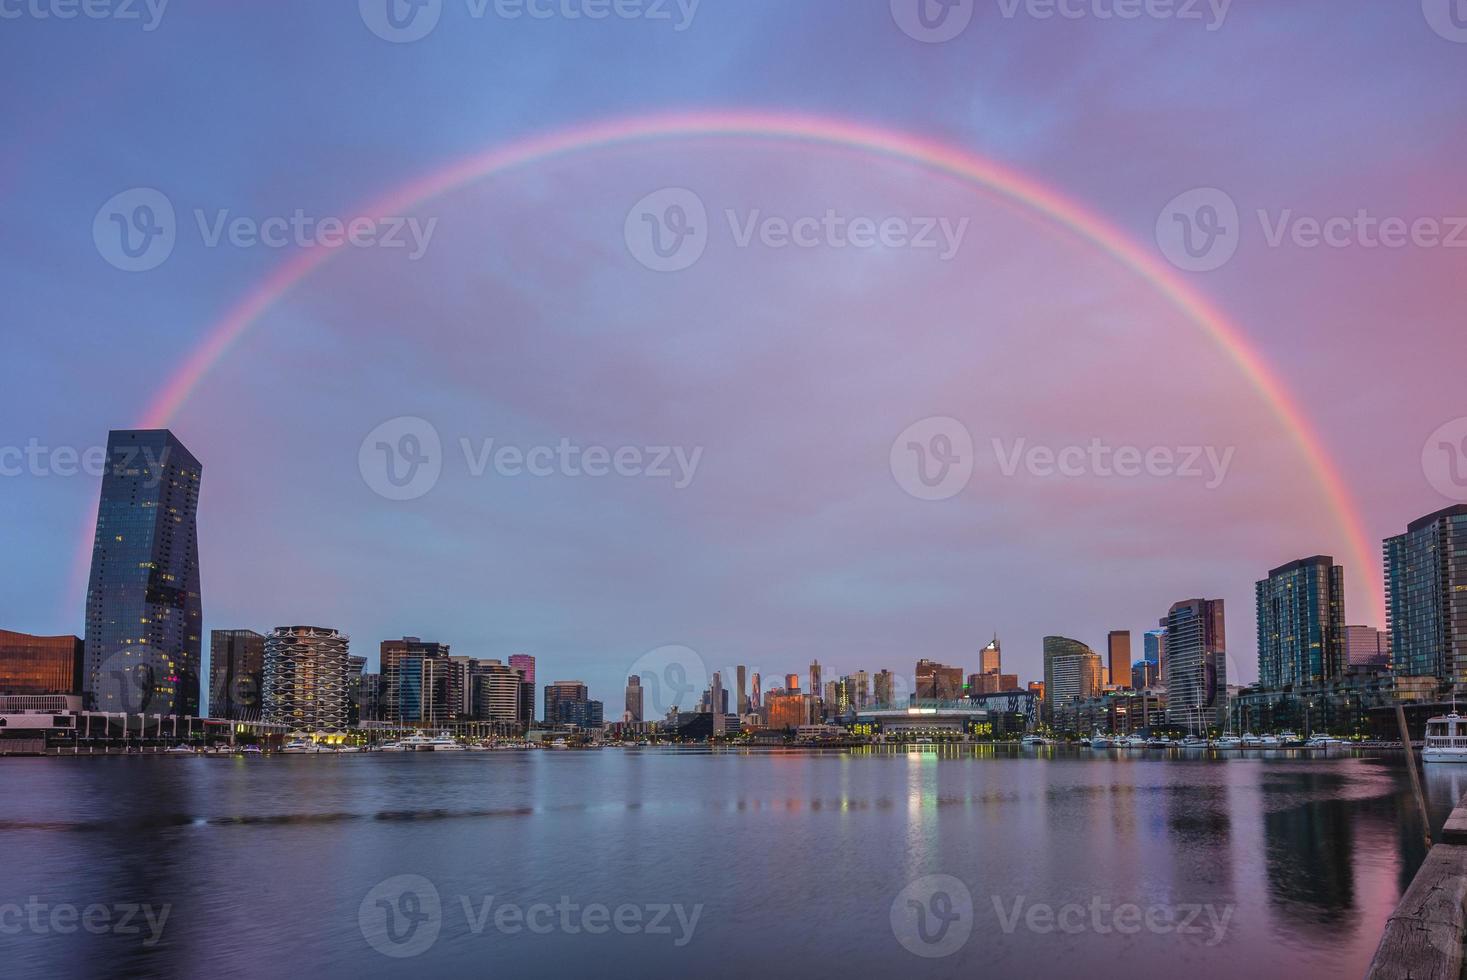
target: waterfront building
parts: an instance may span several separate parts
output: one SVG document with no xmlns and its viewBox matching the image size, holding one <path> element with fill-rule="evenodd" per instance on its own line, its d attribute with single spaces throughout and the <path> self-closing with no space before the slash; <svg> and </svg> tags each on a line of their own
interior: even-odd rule
<svg viewBox="0 0 1467 980">
<path fill-rule="evenodd" d="M 80 693 L 83 681 L 84 641 L 74 635 L 38 636 L 0 629 L 0 694 L 17 695 L 64 695 Z"/>
<path fill-rule="evenodd" d="M 265 638 L 263 678 L 263 720 L 268 723 L 289 725 L 294 732 L 343 732 L 349 723 L 349 637 L 334 629 L 306 626 L 278 627 Z"/>
<path fill-rule="evenodd" d="M 761 682 L 761 677 L 760 673 L 756 672 L 752 674 L 752 684 L 749 708 L 750 712 L 757 712 L 761 710 L 762 705 Z"/>
<path fill-rule="evenodd" d="M 749 713 L 750 702 L 748 697 L 747 676 L 747 667 L 739 664 L 736 668 L 737 696 L 736 704 L 738 713 L 741 717 Z"/>
<path fill-rule="evenodd" d="M 199 716 L 202 628 L 197 512 L 202 465 L 169 430 L 120 430 L 109 433 L 87 592 L 83 688 L 87 705 L 94 710 Z"/>
<path fill-rule="evenodd" d="M 1344 594 L 1343 569 L 1329 556 L 1320 555 L 1293 561 L 1269 571 L 1268 577 L 1255 584 L 1259 683 L 1270 688 L 1327 681 L 1343 673 L 1344 655 Z"/>
<path fill-rule="evenodd" d="M 1132 649 L 1130 630 L 1113 630 L 1108 633 L 1107 642 L 1108 663 L 1107 668 L 1109 683 L 1118 687 L 1127 687 L 1131 681 Z"/>
<path fill-rule="evenodd" d="M 1031 693 L 1035 695 L 1040 702 L 1046 701 L 1046 691 L 1044 681 L 1030 681 L 1027 686 L 1027 690 Z"/>
<path fill-rule="evenodd" d="M 379 647 L 383 689 L 381 711 L 384 722 L 440 727 L 455 719 L 462 710 L 463 698 L 461 677 L 456 685 L 451 677 L 458 672 L 450 662 L 450 647 L 446 644 L 425 641 L 417 637 L 404 637 L 400 639 L 383 641 Z"/>
<path fill-rule="evenodd" d="M 712 675 L 710 690 L 710 698 L 711 710 L 714 715 L 713 724 L 713 735 L 722 735 L 726 728 L 726 719 L 728 712 L 728 702 L 727 691 L 723 689 L 721 672 L 715 671 Z"/>
<path fill-rule="evenodd" d="M 797 691 L 772 692 L 767 696 L 767 719 L 764 726 L 773 729 L 796 729 L 801 725 L 806 723 L 806 709 L 804 697 Z"/>
<path fill-rule="evenodd" d="M 1056 730 L 1084 735 L 1097 731 L 1122 735 L 1143 734 L 1167 724 L 1165 692 L 1156 690 L 1121 690 L 1085 699 L 1070 702 L 1057 708 L 1054 724 Z"/>
<path fill-rule="evenodd" d="M 1410 523 L 1406 532 L 1383 541 L 1392 670 L 1400 674 L 1435 677 L 1450 685 L 1455 693 L 1467 693 L 1467 504 L 1461 504 L 1432 513 Z"/>
<path fill-rule="evenodd" d="M 1152 665 L 1158 683 L 1162 682 L 1164 677 L 1166 650 L 1166 635 L 1165 620 L 1158 629 L 1147 631 L 1143 636 L 1143 659 Z"/>
<path fill-rule="evenodd" d="M 1131 687 L 1136 690 L 1143 690 L 1153 687 L 1160 683 L 1159 673 L 1156 664 L 1151 661 L 1143 659 L 1134 663 L 1132 667 Z"/>
<path fill-rule="evenodd" d="M 1390 633 L 1368 626 L 1345 626 L 1344 631 L 1344 663 L 1346 671 L 1388 670 L 1390 663 Z"/>
<path fill-rule="evenodd" d="M 949 666 L 925 659 L 919 659 L 915 665 L 916 698 L 944 701 L 952 701 L 961 697 L 963 684 L 961 667 Z"/>
<path fill-rule="evenodd" d="M 1001 673 L 1002 668 L 1000 643 L 996 632 L 991 642 L 980 650 L 979 657 L 979 674 L 992 674 Z"/>
<path fill-rule="evenodd" d="M 628 679 L 625 691 L 625 713 L 623 718 L 624 722 L 639 723 L 643 721 L 644 699 L 640 676 L 632 675 Z M 742 685 L 743 667 L 739 668 L 741 687 Z M 745 700 L 741 690 L 740 697 L 741 703 Z"/>
<path fill-rule="evenodd" d="M 571 723 L 562 719 L 562 704 L 570 705 L 589 701 L 588 685 L 581 681 L 556 681 L 545 686 L 543 716 L 545 724 L 551 726 Z"/>
<path fill-rule="evenodd" d="M 473 718 L 475 710 L 473 683 L 474 673 L 480 661 L 475 658 L 461 655 L 445 657 L 445 668 L 447 672 L 446 699 L 449 720 L 468 719 Z"/>
<path fill-rule="evenodd" d="M 522 715 L 520 702 L 523 688 L 523 675 L 520 670 L 495 659 L 474 661 L 470 674 L 471 716 L 474 720 L 491 722 L 508 730 L 523 730 L 520 721 Z"/>
<path fill-rule="evenodd" d="M 1020 689 L 1017 675 L 1003 674 L 996 672 L 973 674 L 968 676 L 967 692 L 970 697 L 1016 690 Z"/>
<path fill-rule="evenodd" d="M 356 697 L 358 721 L 381 721 L 381 700 L 382 680 L 380 672 L 363 672 L 358 676 Z"/>
<path fill-rule="evenodd" d="M 520 653 L 511 655 L 508 659 L 509 666 L 520 671 L 523 677 L 520 704 L 520 722 L 522 727 L 527 730 L 534 725 L 535 690 L 536 684 L 535 670 L 536 662 L 534 656 Z"/>
<path fill-rule="evenodd" d="M 1200 731 L 1208 727 L 1222 727 L 1226 722 L 1226 640 L 1223 599 L 1189 599 L 1174 604 L 1168 612 L 1166 685 L 1168 692 L 1168 722 L 1174 726 Z"/>
<path fill-rule="evenodd" d="M 823 689 L 821 664 L 820 666 L 818 659 L 811 663 L 809 670 L 809 684 L 808 691 L 818 697 Z"/>
<path fill-rule="evenodd" d="M 875 674 L 874 685 L 874 695 L 875 705 L 884 707 L 893 705 L 894 687 L 894 675 L 890 670 L 884 669 Z"/>
<path fill-rule="evenodd" d="M 968 697 L 967 702 L 987 712 L 995 734 L 1000 735 L 1019 733 L 1033 729 L 1040 722 L 1040 708 L 1042 701 L 1034 692 L 1012 689 L 1004 691 Z"/>
<path fill-rule="evenodd" d="M 1234 698 L 1230 708 L 1231 723 L 1234 731 L 1263 733 L 1291 730 L 1304 734 L 1330 733 L 1340 735 L 1371 734 L 1373 721 L 1378 715 L 1383 719 L 1378 734 L 1399 739 L 1399 731 L 1394 713 L 1397 704 L 1414 701 L 1432 702 L 1437 689 L 1436 679 L 1374 671 L 1352 671 L 1327 681 L 1303 683 L 1287 690 L 1257 686 L 1246 688 Z M 1447 706 L 1438 705 L 1426 713 L 1443 713 Z M 1412 731 L 1423 731 L 1423 725 L 1415 724 Z"/>
<path fill-rule="evenodd" d="M 1085 644 L 1077 640 L 1060 636 L 1046 636 L 1043 641 L 1045 709 L 1047 718 L 1054 719 L 1058 708 L 1073 701 L 1084 700 L 1097 696 L 1103 687 L 1102 678 L 1103 669 L 1100 656 Z"/>
<path fill-rule="evenodd" d="M 854 689 L 852 695 L 852 704 L 855 709 L 860 710 L 870 706 L 871 692 L 870 676 L 866 670 L 858 670 L 852 677 Z"/>
</svg>

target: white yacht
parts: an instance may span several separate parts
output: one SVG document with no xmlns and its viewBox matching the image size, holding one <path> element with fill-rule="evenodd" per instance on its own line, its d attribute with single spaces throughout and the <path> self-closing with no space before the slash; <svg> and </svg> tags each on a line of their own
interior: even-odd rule
<svg viewBox="0 0 1467 980">
<path fill-rule="evenodd" d="M 423 747 L 431 751 L 466 751 L 466 748 L 446 732 L 442 732 L 437 736 L 428 740 Z"/>
<path fill-rule="evenodd" d="M 1278 748 L 1281 744 L 1281 740 L 1278 735 L 1268 734 L 1260 737 L 1260 747 L 1267 748 Z"/>
<path fill-rule="evenodd" d="M 1181 746 L 1184 748 L 1205 748 L 1209 745 L 1206 739 L 1195 735 L 1188 735 L 1182 739 Z"/>
<path fill-rule="evenodd" d="M 1241 748 L 1258 748 L 1264 746 L 1264 739 L 1251 732 L 1246 732 L 1241 738 Z"/>
<path fill-rule="evenodd" d="M 1113 748 L 1117 746 L 1116 740 L 1098 732 L 1096 732 L 1090 737 L 1089 744 L 1091 748 L 1104 749 Z"/>
<path fill-rule="evenodd" d="M 1424 750 L 1421 755 L 1425 763 L 1467 763 L 1467 721 L 1454 710 L 1449 714 L 1430 718 L 1427 724 Z"/>
<path fill-rule="evenodd" d="M 1286 731 L 1279 734 L 1280 745 L 1285 748 L 1296 747 L 1302 747 L 1305 743 L 1304 739 L 1299 736 L 1296 732 L 1290 731 Z"/>
<path fill-rule="evenodd" d="M 1219 749 L 1238 749 L 1243 747 L 1243 738 L 1239 736 L 1230 734 L 1225 734 L 1218 738 L 1215 743 L 1215 747 Z"/>
<path fill-rule="evenodd" d="M 1053 744 L 1052 741 L 1038 734 L 1027 734 L 1021 740 L 1022 746 L 1043 746 Z"/>
<path fill-rule="evenodd" d="M 434 751 L 436 747 L 434 743 L 436 739 L 432 739 L 425 735 L 418 733 L 402 738 L 398 744 L 401 751 Z"/>
<path fill-rule="evenodd" d="M 298 738 L 286 744 L 280 751 L 284 754 L 317 754 L 332 751 L 308 739 Z"/>
<path fill-rule="evenodd" d="M 165 754 L 196 754 L 195 749 L 189 746 L 182 744 L 176 744 L 165 750 Z"/>
<path fill-rule="evenodd" d="M 1167 736 L 1154 736 L 1148 739 L 1146 743 L 1148 747 L 1155 748 L 1169 748 L 1173 746 L 1173 740 Z"/>
</svg>

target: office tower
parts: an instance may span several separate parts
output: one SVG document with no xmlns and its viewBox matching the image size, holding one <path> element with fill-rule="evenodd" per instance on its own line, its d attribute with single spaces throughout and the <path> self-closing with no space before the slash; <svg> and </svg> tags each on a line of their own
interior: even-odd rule
<svg viewBox="0 0 1467 980">
<path fill-rule="evenodd" d="M 855 688 L 853 701 L 856 710 L 863 710 L 870 706 L 871 694 L 870 675 L 864 670 L 858 670 L 853 677 Z"/>
<path fill-rule="evenodd" d="M 960 667 L 951 667 L 921 658 L 916 665 L 916 698 L 926 700 L 956 700 L 962 696 L 963 679 Z"/>
<path fill-rule="evenodd" d="M 786 674 L 786 685 L 785 689 L 787 693 L 799 691 L 799 679 L 797 674 Z"/>
<path fill-rule="evenodd" d="M 624 721 L 639 723 L 643 721 L 643 706 L 644 702 L 640 676 L 632 675 L 628 679 L 625 691 L 625 710 Z M 738 669 L 742 677 L 743 667 Z M 740 697 L 741 703 L 744 699 L 741 693 Z"/>
<path fill-rule="evenodd" d="M 1143 659 L 1134 663 L 1132 667 L 1131 685 L 1135 690 L 1143 691 L 1153 687 L 1159 682 L 1157 666 L 1150 661 Z"/>
<path fill-rule="evenodd" d="M 496 659 L 476 660 L 471 669 L 471 715 L 475 720 L 492 722 L 507 729 L 520 729 L 522 714 L 520 704 L 523 686 L 523 675 L 521 671 Z"/>
<path fill-rule="evenodd" d="M 450 663 L 450 646 L 414 637 L 405 637 L 399 640 L 383 641 L 379 647 L 383 687 L 382 698 L 383 721 L 440 727 L 453 720 L 460 713 L 462 702 L 462 684 L 452 681 L 459 668 Z"/>
<path fill-rule="evenodd" d="M 762 708 L 761 677 L 760 673 L 756 672 L 752 676 L 752 687 L 751 692 L 750 707 L 752 711 L 758 711 Z"/>
<path fill-rule="evenodd" d="M 97 710 L 195 716 L 199 715 L 202 622 L 197 524 L 201 465 L 169 430 L 123 430 L 109 433 L 87 594 L 84 692 L 87 705 Z"/>
<path fill-rule="evenodd" d="M 1319 555 L 1298 560 L 1270 570 L 1267 578 L 1255 584 L 1258 648 L 1259 683 L 1266 688 L 1322 683 L 1343 674 L 1344 612 L 1343 568 L 1335 564 L 1332 557 Z"/>
<path fill-rule="evenodd" d="M 547 725 L 570 724 L 575 723 L 562 719 L 575 710 L 572 706 L 589 702 L 588 686 L 582 681 L 556 681 L 544 687 L 544 720 Z"/>
<path fill-rule="evenodd" d="M 808 691 L 818 698 L 823 690 L 821 667 L 817 659 L 810 665 L 809 672 L 809 684 Z"/>
<path fill-rule="evenodd" d="M 526 730 L 533 726 L 534 720 L 535 690 L 535 657 L 527 654 L 512 654 L 507 661 L 510 667 L 520 670 L 523 676 L 523 686 L 520 699 L 521 723 Z"/>
<path fill-rule="evenodd" d="M 1226 641 L 1223 600 L 1191 599 L 1174 604 L 1168 613 L 1166 682 L 1168 691 L 1167 719 L 1169 723 L 1199 732 L 1209 726 L 1220 726 L 1226 724 Z"/>
<path fill-rule="evenodd" d="M 209 701 L 209 717 L 234 720 L 260 720 L 262 703 L 265 636 L 248 629 L 214 630 L 210 632 Z"/>
<path fill-rule="evenodd" d="M 982 674 L 993 673 L 1001 673 L 1002 668 L 1001 661 L 1001 653 L 999 639 L 995 633 L 992 641 L 979 652 L 979 668 L 978 673 Z"/>
<path fill-rule="evenodd" d="M 1388 668 L 1390 663 L 1390 633 L 1368 626 L 1345 626 L 1344 631 L 1344 662 L 1347 670 L 1383 670 Z"/>
<path fill-rule="evenodd" d="M 874 685 L 874 694 L 875 702 L 878 707 L 884 707 L 892 704 L 894 689 L 894 676 L 890 670 L 884 669 L 875 674 Z"/>
<path fill-rule="evenodd" d="M 82 689 L 83 678 L 84 642 L 80 637 L 66 635 L 45 637 L 0 630 L 0 694 L 78 694 Z"/>
<path fill-rule="evenodd" d="M 265 722 L 288 725 L 295 732 L 341 732 L 348 727 L 349 637 L 333 629 L 307 626 L 278 627 L 265 638 L 263 680 L 264 684 L 263 717 Z"/>
<path fill-rule="evenodd" d="M 363 702 L 363 682 L 366 675 L 366 657 L 349 655 L 347 669 L 348 721 L 349 728 L 359 726 L 363 718 L 362 710 Z"/>
<path fill-rule="evenodd" d="M 357 712 L 359 721 L 382 721 L 381 706 L 382 679 L 380 672 L 363 672 L 358 679 Z"/>
<path fill-rule="evenodd" d="M 737 687 L 737 712 L 741 717 L 749 713 L 750 704 L 747 692 L 747 669 L 745 665 L 738 665 L 736 669 Z"/>
<path fill-rule="evenodd" d="M 992 694 L 1019 690 L 1018 675 L 996 673 L 982 673 L 969 675 L 967 684 L 969 696 Z"/>
<path fill-rule="evenodd" d="M 1027 686 L 1028 692 L 1034 695 L 1041 702 L 1045 702 L 1046 689 L 1043 681 L 1030 681 Z"/>
<path fill-rule="evenodd" d="M 766 726 L 772 729 L 789 729 L 796 728 L 805 723 L 806 717 L 805 697 L 797 692 L 771 692 L 767 699 L 768 715 Z"/>
<path fill-rule="evenodd" d="M 711 706 L 713 717 L 713 734 L 718 735 L 723 734 L 726 727 L 727 701 L 726 692 L 723 688 L 721 672 L 715 671 L 712 675 L 710 690 L 711 694 Z"/>
<path fill-rule="evenodd" d="M 1130 630 L 1113 630 L 1108 633 L 1107 643 L 1108 653 L 1107 669 L 1110 684 L 1120 687 L 1129 686 L 1131 681 L 1132 649 Z"/>
<path fill-rule="evenodd" d="M 475 712 L 473 681 L 474 672 L 480 661 L 472 657 L 456 655 L 445 658 L 445 668 L 447 672 L 447 713 L 450 719 L 471 719 Z"/>
<path fill-rule="evenodd" d="M 1158 684 L 1164 682 L 1164 677 L 1166 646 L 1166 630 L 1164 625 L 1159 629 L 1147 631 L 1143 637 L 1143 658 L 1154 667 L 1154 673 Z"/>
<path fill-rule="evenodd" d="M 820 696 L 826 707 L 828 712 L 833 715 L 838 712 L 839 688 L 839 682 L 832 680 L 824 682 L 824 689 L 820 692 Z"/>
<path fill-rule="evenodd" d="M 1406 532 L 1383 541 L 1392 670 L 1398 675 L 1433 676 L 1452 685 L 1455 694 L 1467 689 L 1467 505 L 1455 505 L 1409 523 Z"/>
<path fill-rule="evenodd" d="M 1083 642 L 1060 636 L 1046 636 L 1043 641 L 1044 680 L 1043 687 L 1046 697 L 1046 715 L 1051 718 L 1056 707 L 1097 696 L 1101 692 L 1103 671 L 1101 657 Z"/>
</svg>

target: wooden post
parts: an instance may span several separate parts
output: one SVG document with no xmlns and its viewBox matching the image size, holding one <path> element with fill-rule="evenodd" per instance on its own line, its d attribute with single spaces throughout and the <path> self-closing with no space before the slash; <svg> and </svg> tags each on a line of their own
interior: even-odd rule
<svg viewBox="0 0 1467 980">
<path fill-rule="evenodd" d="M 1428 812 L 1415 760 L 1414 751 L 1403 707 L 1399 702 L 1396 706 L 1396 714 L 1412 788 L 1422 822 L 1426 845 L 1429 850 L 1432 846 L 1431 829 Z"/>
</svg>

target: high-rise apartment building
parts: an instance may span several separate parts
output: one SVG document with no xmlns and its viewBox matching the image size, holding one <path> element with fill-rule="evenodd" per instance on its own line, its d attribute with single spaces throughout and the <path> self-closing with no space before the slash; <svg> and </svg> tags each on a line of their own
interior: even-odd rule
<svg viewBox="0 0 1467 980">
<path fill-rule="evenodd" d="M 917 699 L 947 701 L 959 699 L 962 695 L 963 681 L 961 667 L 948 666 L 925 659 L 917 660 L 915 673 L 916 695 Z"/>
<path fill-rule="evenodd" d="M 1386 631 L 1362 625 L 1344 627 L 1344 658 L 1346 670 L 1384 670 L 1390 667 L 1390 634 Z"/>
<path fill-rule="evenodd" d="M 811 663 L 809 670 L 809 682 L 808 691 L 816 697 L 820 697 L 823 689 L 821 665 L 817 659 Z"/>
<path fill-rule="evenodd" d="M 749 713 L 750 707 L 747 682 L 747 667 L 739 664 L 736 668 L 737 692 L 737 712 L 741 717 Z"/>
<path fill-rule="evenodd" d="M 1000 673 L 1002 669 L 1000 643 L 996 633 L 991 642 L 980 650 L 979 657 L 979 674 Z"/>
<path fill-rule="evenodd" d="M 1143 637 L 1143 659 L 1152 665 L 1156 679 L 1154 683 L 1164 683 L 1166 650 L 1166 631 L 1163 619 L 1162 625 L 1158 629 L 1147 631 Z"/>
<path fill-rule="evenodd" d="M 109 434 L 87 593 L 84 694 L 87 705 L 97 710 L 198 716 L 200 709 L 202 624 L 197 519 L 202 465 L 169 430 L 120 430 Z"/>
<path fill-rule="evenodd" d="M 492 722 L 506 729 L 522 729 L 520 701 L 523 693 L 523 675 L 520 670 L 495 659 L 475 660 L 470 669 L 470 716 L 476 720 Z"/>
<path fill-rule="evenodd" d="M 1107 669 L 1110 684 L 1120 687 L 1130 686 L 1131 681 L 1132 649 L 1130 630 L 1113 630 L 1108 633 L 1107 642 Z"/>
<path fill-rule="evenodd" d="M 640 676 L 632 675 L 628 679 L 625 691 L 625 712 L 623 718 L 626 722 L 639 723 L 643 721 L 644 699 Z M 741 676 L 744 668 L 739 668 Z"/>
<path fill-rule="evenodd" d="M 1043 641 L 1045 712 L 1047 718 L 1054 718 L 1054 708 L 1098 696 L 1103 686 L 1103 667 L 1100 655 L 1080 641 L 1060 636 L 1046 636 Z"/>
<path fill-rule="evenodd" d="M 1406 532 L 1383 541 L 1392 668 L 1397 675 L 1433 676 L 1452 685 L 1455 693 L 1467 693 L 1467 503 L 1437 511 L 1410 523 Z"/>
<path fill-rule="evenodd" d="M 460 664 L 450 663 L 450 647 L 446 644 L 425 641 L 416 637 L 382 641 L 380 648 L 383 720 L 403 724 L 442 726 L 458 717 L 463 711 L 463 681 Z"/>
<path fill-rule="evenodd" d="M 1208 726 L 1225 726 L 1227 705 L 1226 640 L 1223 600 L 1189 599 L 1172 605 L 1167 618 L 1167 722 L 1199 732 Z"/>
<path fill-rule="evenodd" d="M 1255 584 L 1258 648 L 1258 668 L 1260 684 L 1268 688 L 1321 683 L 1340 677 L 1344 668 L 1344 594 L 1343 569 L 1329 556 L 1320 555 L 1297 560 L 1270 570 L 1267 578 Z"/>
<path fill-rule="evenodd" d="M 249 629 L 230 630 L 214 630 L 210 632 L 209 699 L 209 716 L 215 718 L 244 721 L 260 719 L 262 711 L 264 652 L 265 636 Z"/>
<path fill-rule="evenodd" d="M 509 666 L 520 671 L 523 679 L 520 702 L 521 722 L 522 727 L 528 730 L 534 724 L 534 714 L 536 678 L 535 673 L 536 662 L 534 656 L 526 654 L 513 654 L 508 659 Z"/>
<path fill-rule="evenodd" d="M 884 669 L 875 674 L 874 685 L 874 698 L 877 706 L 884 707 L 892 705 L 894 693 L 894 675 L 890 670 Z"/>
<path fill-rule="evenodd" d="M 266 722 L 289 725 L 292 731 L 310 733 L 344 732 L 349 723 L 349 637 L 333 629 L 306 626 L 278 627 L 265 638 L 263 678 L 263 718 Z"/>
<path fill-rule="evenodd" d="M 574 710 L 571 705 L 584 704 L 589 701 L 588 687 L 583 681 L 556 681 L 545 686 L 544 691 L 544 720 L 547 725 L 575 724 L 568 719 Z"/>
</svg>

